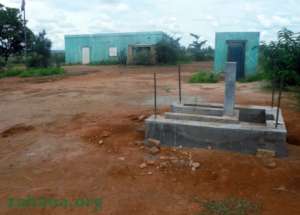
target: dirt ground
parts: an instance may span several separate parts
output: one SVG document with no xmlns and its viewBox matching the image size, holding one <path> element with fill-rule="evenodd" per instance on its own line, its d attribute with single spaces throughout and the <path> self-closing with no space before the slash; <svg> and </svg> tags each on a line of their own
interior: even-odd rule
<svg viewBox="0 0 300 215">
<path fill-rule="evenodd" d="M 143 118 L 152 114 L 153 92 L 153 70 L 158 72 L 159 111 L 163 112 L 168 110 L 168 105 L 178 99 L 177 67 L 70 66 L 66 68 L 69 75 L 64 77 L 42 78 L 9 78 L 0 80 L 0 214 L 113 214 L 131 215 L 136 214 L 170 214 L 174 215 L 199 214 L 203 208 L 200 202 L 231 197 L 245 198 L 262 205 L 262 214 L 300 214 L 300 111 L 296 107 L 296 99 L 290 93 L 283 93 L 283 111 L 288 129 L 289 157 L 275 160 L 277 166 L 272 168 L 266 167 L 260 159 L 254 156 L 203 149 L 172 149 L 163 147 L 158 157 L 154 159 L 154 164 L 149 164 L 144 168 L 140 168 L 141 164 L 150 158 L 146 148 L 139 144 L 144 135 Z M 193 103 L 210 102 L 223 102 L 224 83 L 210 84 L 188 84 L 187 79 L 199 68 L 210 69 L 211 63 L 183 65 L 183 99 Z M 74 200 L 78 198 L 102 198 L 102 207 L 97 213 L 93 207 L 19 208 L 8 208 L 8 197 L 23 198 L 27 196 Z M 270 91 L 262 90 L 260 83 L 247 83 L 237 85 L 237 104 L 269 105 L 271 101 Z M 188 158 L 200 163 L 200 167 L 195 171 L 185 165 L 180 165 L 171 161 L 174 157 L 184 160 Z"/>
</svg>

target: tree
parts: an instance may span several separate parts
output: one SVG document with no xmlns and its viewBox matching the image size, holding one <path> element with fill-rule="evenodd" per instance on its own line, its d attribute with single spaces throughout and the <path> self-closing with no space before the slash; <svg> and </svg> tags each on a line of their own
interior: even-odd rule
<svg viewBox="0 0 300 215">
<path fill-rule="evenodd" d="M 182 54 L 182 49 L 179 42 L 181 38 L 175 38 L 169 37 L 167 38 L 162 40 L 156 44 L 156 59 L 158 63 L 163 64 L 176 64 Z"/>
<path fill-rule="evenodd" d="M 203 40 L 203 41 L 200 40 L 200 36 L 196 34 L 191 33 L 190 35 L 194 38 L 194 40 L 189 46 L 189 50 L 197 61 L 204 60 L 204 56 L 205 58 L 203 51 L 202 52 L 202 47 L 206 44 L 207 40 Z"/>
<path fill-rule="evenodd" d="M 50 40 L 46 38 L 46 33 L 44 29 L 42 32 L 41 32 L 36 36 L 35 37 L 31 47 L 30 48 L 30 53 L 29 58 L 27 62 L 27 66 L 32 67 L 48 67 L 50 64 L 51 52 L 51 48 L 52 44 Z"/>
<path fill-rule="evenodd" d="M 14 8 L 10 8 L 6 7 L 1 4 L 0 5 L 0 57 L 4 58 L 5 65 L 6 65 L 9 57 L 13 54 L 17 54 L 21 52 L 24 48 L 23 40 L 24 38 L 24 31 L 21 15 L 19 10 Z"/>
<path fill-rule="evenodd" d="M 277 81 L 277 83 L 282 76 L 285 80 L 285 84 L 291 85 L 300 84 L 300 35 L 293 32 L 285 28 L 284 28 L 278 32 L 278 41 L 272 41 L 268 44 L 264 42 L 262 44 L 260 47 L 261 56 L 260 59 L 263 70 L 265 71 L 269 79 Z"/>
<path fill-rule="evenodd" d="M 214 50 L 210 47 L 211 46 L 205 47 L 206 42 L 207 44 L 207 40 L 200 40 L 200 36 L 196 34 L 190 33 L 190 37 L 191 35 L 194 39 L 194 41 L 189 45 L 188 50 L 196 61 L 206 60 L 210 60 L 213 59 Z"/>
<path fill-rule="evenodd" d="M 151 63 L 152 56 L 150 50 L 150 48 L 149 48 L 139 47 L 141 48 L 136 48 L 135 52 L 134 59 L 133 59 L 135 64 L 140 65 L 151 65 L 152 61 Z"/>
</svg>

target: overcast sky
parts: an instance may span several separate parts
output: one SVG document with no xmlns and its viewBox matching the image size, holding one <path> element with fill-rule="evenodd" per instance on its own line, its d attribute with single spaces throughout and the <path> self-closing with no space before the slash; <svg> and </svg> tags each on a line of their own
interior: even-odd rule
<svg viewBox="0 0 300 215">
<path fill-rule="evenodd" d="M 173 35 L 182 37 L 182 44 L 186 45 L 192 40 L 188 33 L 195 33 L 201 35 L 203 39 L 209 40 L 209 44 L 213 45 L 215 32 L 222 31 L 261 31 L 261 40 L 269 41 L 276 38 L 276 32 L 284 26 L 296 32 L 300 31 L 300 0 L 26 0 L 26 9 L 28 22 L 28 26 L 36 33 L 44 29 L 53 43 L 53 49 L 64 49 L 64 34 L 80 34 L 110 32 L 124 32 L 161 30 Z M 0 0 L 1 3 L 7 6 L 20 8 L 21 4 L 21 0 Z"/>
</svg>

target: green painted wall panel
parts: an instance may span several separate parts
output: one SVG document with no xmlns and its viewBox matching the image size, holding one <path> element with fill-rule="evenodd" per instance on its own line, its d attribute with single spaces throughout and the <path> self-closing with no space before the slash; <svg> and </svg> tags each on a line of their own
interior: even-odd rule
<svg viewBox="0 0 300 215">
<path fill-rule="evenodd" d="M 259 39 L 260 35 L 259 32 L 218 32 L 216 33 L 215 44 L 215 48 L 214 71 L 217 72 L 222 72 L 224 71 L 224 67 L 227 60 L 228 46 L 226 42 L 228 40 L 244 40 L 246 41 L 245 52 L 245 76 L 255 73 L 256 71 L 258 61 L 259 47 Z"/>
<path fill-rule="evenodd" d="M 118 56 L 123 49 L 127 55 L 128 45 L 145 44 L 155 44 L 161 40 L 168 37 L 165 33 L 161 32 L 138 32 L 134 33 L 108 33 L 89 35 L 65 35 L 65 43 L 66 63 L 71 64 L 82 63 L 82 47 L 90 47 L 90 59 L 91 63 L 96 63 L 101 61 L 115 59 L 109 56 L 109 47 L 117 47 Z"/>
</svg>

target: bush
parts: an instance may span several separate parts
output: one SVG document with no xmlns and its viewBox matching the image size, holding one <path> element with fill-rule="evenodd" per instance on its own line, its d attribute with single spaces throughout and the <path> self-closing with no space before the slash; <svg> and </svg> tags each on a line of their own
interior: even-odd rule
<svg viewBox="0 0 300 215">
<path fill-rule="evenodd" d="M 162 40 L 156 44 L 156 59 L 157 63 L 162 64 L 176 64 L 180 59 L 180 57 L 184 56 L 184 49 L 180 46 L 179 42 L 180 38 L 175 39 L 171 37 L 167 37 L 169 38 Z"/>
<path fill-rule="evenodd" d="M 190 80 L 188 81 L 191 83 L 217 83 L 219 80 L 219 75 L 212 72 L 204 71 L 198 71 L 197 73 L 193 74 Z"/>
<path fill-rule="evenodd" d="M 17 69 L 12 70 L 8 70 L 0 73 L 0 78 L 9 77 L 17 77 L 15 76 L 22 77 L 33 77 L 46 76 L 57 75 L 61 75 L 65 73 L 63 68 L 53 67 L 51 68 L 35 68 L 24 70 L 15 70 Z"/>
<path fill-rule="evenodd" d="M 60 75 L 65 73 L 63 68 L 53 67 L 51 68 L 38 68 L 26 70 L 19 74 L 20 77 L 32 77 L 43 76 Z"/>
<path fill-rule="evenodd" d="M 260 59 L 260 63 L 269 80 L 274 80 L 278 83 L 282 76 L 284 79 L 284 85 L 299 85 L 300 73 L 300 36 L 285 28 L 278 32 L 278 41 L 273 41 L 268 44 L 263 42 L 260 48 L 260 52 L 261 54 Z"/>
<path fill-rule="evenodd" d="M 48 60 L 45 60 L 43 56 L 36 53 L 31 53 L 31 54 L 27 56 L 26 62 L 26 66 L 29 67 L 45 67 L 49 65 L 49 64 Z"/>
<path fill-rule="evenodd" d="M 24 71 L 20 70 L 14 69 L 13 70 L 9 70 L 1 72 L 0 74 L 0 78 L 9 77 L 13 77 L 18 76 Z"/>
<path fill-rule="evenodd" d="M 0 59 L 0 72 L 4 69 L 5 65 L 5 62 L 3 58 L 1 56 Z"/>
<path fill-rule="evenodd" d="M 138 52 L 134 55 L 134 59 L 133 59 L 135 64 L 140 65 L 150 65 L 152 64 L 151 59 L 151 55 L 149 51 L 147 50 L 142 50 Z"/>
<path fill-rule="evenodd" d="M 262 72 L 257 72 L 257 73 L 249 75 L 244 78 L 238 81 L 242 83 L 253 82 L 264 80 L 266 79 L 266 74 Z"/>
<path fill-rule="evenodd" d="M 206 46 L 207 40 L 201 40 L 199 35 L 191 33 L 190 36 L 194 37 L 194 41 L 189 45 L 188 50 L 187 50 L 195 61 L 202 61 L 209 60 L 213 60 L 214 56 L 214 51 L 212 47 L 208 46 Z"/>
<path fill-rule="evenodd" d="M 44 31 L 40 32 L 35 38 L 33 43 L 27 59 L 26 64 L 29 67 L 42 67 L 46 68 L 46 67 L 50 66 L 51 60 L 50 62 L 51 54 L 51 42 L 50 40 L 46 38 L 46 32 Z"/>
<path fill-rule="evenodd" d="M 53 51 L 51 54 L 51 62 L 54 66 L 59 67 L 63 64 L 65 63 L 65 52 L 63 51 Z"/>
</svg>

